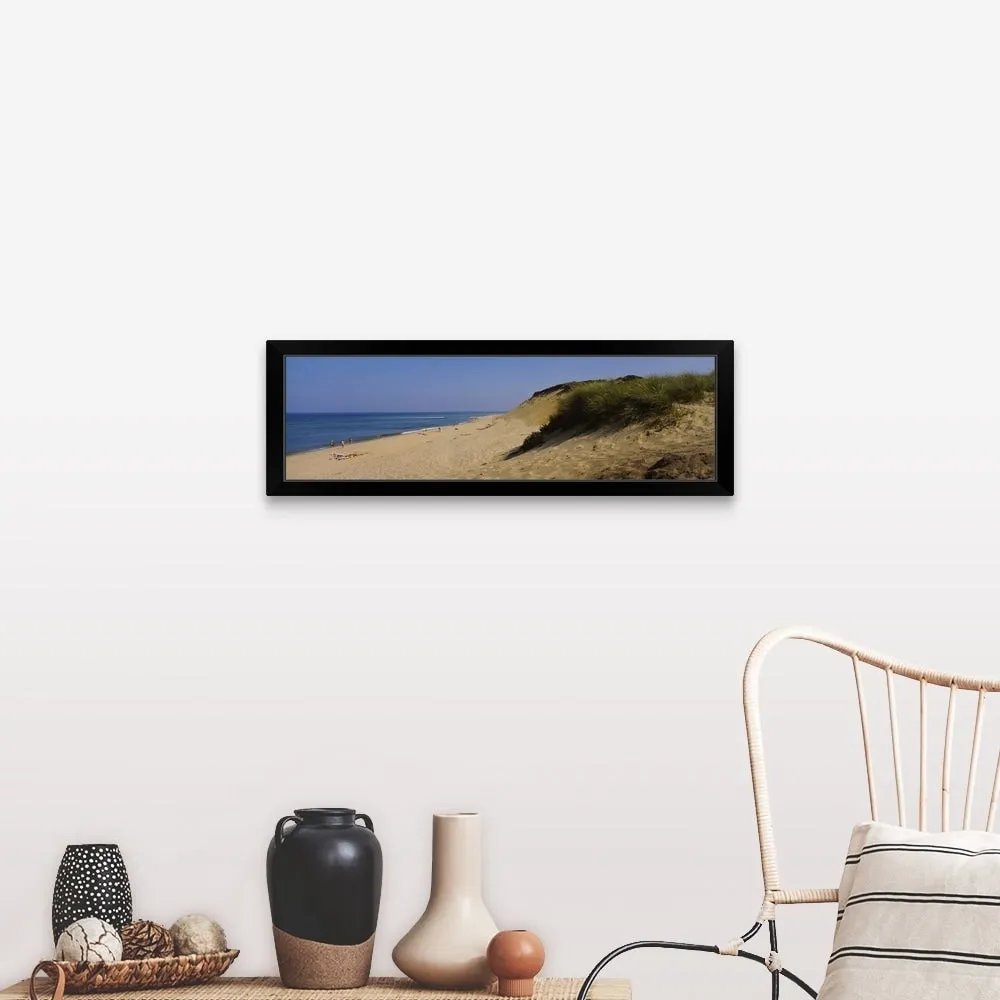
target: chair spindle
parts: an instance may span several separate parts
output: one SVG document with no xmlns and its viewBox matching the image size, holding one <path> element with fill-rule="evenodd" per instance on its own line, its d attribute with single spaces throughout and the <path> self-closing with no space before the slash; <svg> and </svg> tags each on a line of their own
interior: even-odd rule
<svg viewBox="0 0 1000 1000">
<path fill-rule="evenodd" d="M 927 715 L 926 696 L 927 684 L 925 678 L 920 678 L 920 718 L 919 805 L 919 828 L 922 832 L 927 829 L 926 823 L 927 819 Z"/>
<path fill-rule="evenodd" d="M 954 712 L 956 687 L 954 683 L 950 687 L 945 732 L 942 773 L 941 822 L 942 831 L 947 833 L 950 828 L 949 810 L 950 806 L 950 782 L 951 758 L 954 729 Z"/>
<path fill-rule="evenodd" d="M 995 770 L 986 824 L 986 832 L 992 832 L 997 809 L 998 801 L 1000 801 L 1000 753 L 998 753 L 997 762 Z"/>
<path fill-rule="evenodd" d="M 899 736 L 894 683 L 894 672 L 890 669 L 886 669 L 887 688 L 894 773 L 896 786 L 898 822 L 901 827 L 905 827 L 907 823 Z"/>
<path fill-rule="evenodd" d="M 969 830 L 971 821 L 971 815 L 978 761 L 981 742 L 983 721 L 985 709 L 986 691 L 981 688 L 979 692 L 973 735 L 973 740 L 970 761 L 963 818 L 963 830 Z"/>
<path fill-rule="evenodd" d="M 860 673 L 859 660 L 857 654 L 853 652 L 852 659 L 857 690 L 862 735 L 868 783 L 871 817 L 873 822 L 878 820 L 876 790 L 873 770 L 868 721 L 866 706 Z M 1000 761 L 997 766 L 1000 768 Z"/>
</svg>

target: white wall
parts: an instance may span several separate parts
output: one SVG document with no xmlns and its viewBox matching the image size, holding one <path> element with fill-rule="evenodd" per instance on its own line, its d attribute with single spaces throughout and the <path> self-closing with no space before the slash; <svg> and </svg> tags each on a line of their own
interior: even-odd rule
<svg viewBox="0 0 1000 1000">
<path fill-rule="evenodd" d="M 167 922 L 190 909 L 214 913 L 243 952 L 234 973 L 273 969 L 262 861 L 275 818 L 297 805 L 346 804 L 372 813 L 387 857 L 375 971 L 391 972 L 390 947 L 421 911 L 428 883 L 430 812 L 448 807 L 485 813 L 488 899 L 500 925 L 531 925 L 548 943 L 550 974 L 581 974 L 609 947 L 636 936 L 725 941 L 753 921 L 761 893 L 738 692 L 744 657 L 767 628 L 803 620 L 935 667 L 994 672 L 998 566 L 995 370 L 999 212 L 997 11 L 989 5 L 576 3 L 5 5 L 0 12 L 0 274 L 0 588 L 0 760 L 0 979 L 20 979 L 47 950 L 51 885 L 66 842 L 113 839 L 123 845 L 139 915 Z M 737 495 L 736 500 L 265 500 L 263 482 L 263 342 L 269 338 L 734 338 L 737 343 Z M 766 690 L 779 824 L 790 882 L 833 885 L 850 826 L 865 806 L 846 676 L 826 659 L 782 657 Z M 647 999 L 671 981 L 693 998 L 764 981 L 759 969 L 708 957 L 644 955 L 619 963 Z M 833 919 L 826 911 L 786 914 L 785 964 L 819 979 Z"/>
</svg>

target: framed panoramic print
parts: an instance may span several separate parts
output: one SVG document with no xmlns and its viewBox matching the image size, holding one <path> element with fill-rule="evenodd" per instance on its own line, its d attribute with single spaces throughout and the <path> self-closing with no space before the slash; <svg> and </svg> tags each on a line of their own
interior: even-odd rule
<svg viewBox="0 0 1000 1000">
<path fill-rule="evenodd" d="M 733 341 L 546 342 L 268 341 L 266 351 L 266 474 L 268 495 L 509 495 L 596 494 L 730 496 L 734 493 Z"/>
</svg>

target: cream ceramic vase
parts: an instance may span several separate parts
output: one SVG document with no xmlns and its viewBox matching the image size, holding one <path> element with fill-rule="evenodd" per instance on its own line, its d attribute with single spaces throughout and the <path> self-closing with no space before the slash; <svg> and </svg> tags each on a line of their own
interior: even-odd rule
<svg viewBox="0 0 1000 1000">
<path fill-rule="evenodd" d="M 433 815 L 432 872 L 430 898 L 423 914 L 414 926 L 398 943 L 392 953 L 393 961 L 402 972 L 421 986 L 442 989 L 476 989 L 489 986 L 495 979 L 485 959 L 488 946 L 498 929 L 483 901 L 481 885 L 482 853 L 481 819 L 476 813 L 443 813 Z"/>
</svg>

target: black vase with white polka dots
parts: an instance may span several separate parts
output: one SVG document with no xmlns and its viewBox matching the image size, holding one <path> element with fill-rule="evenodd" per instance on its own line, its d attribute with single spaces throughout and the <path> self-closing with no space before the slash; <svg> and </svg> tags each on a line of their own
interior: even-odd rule
<svg viewBox="0 0 1000 1000">
<path fill-rule="evenodd" d="M 52 905 L 52 923 L 53 937 L 56 942 L 63 930 L 72 923 L 86 917 L 97 917 L 119 929 L 132 921 L 132 901 L 129 880 L 119 847 L 114 844 L 67 845 L 57 874 Z"/>
</svg>

